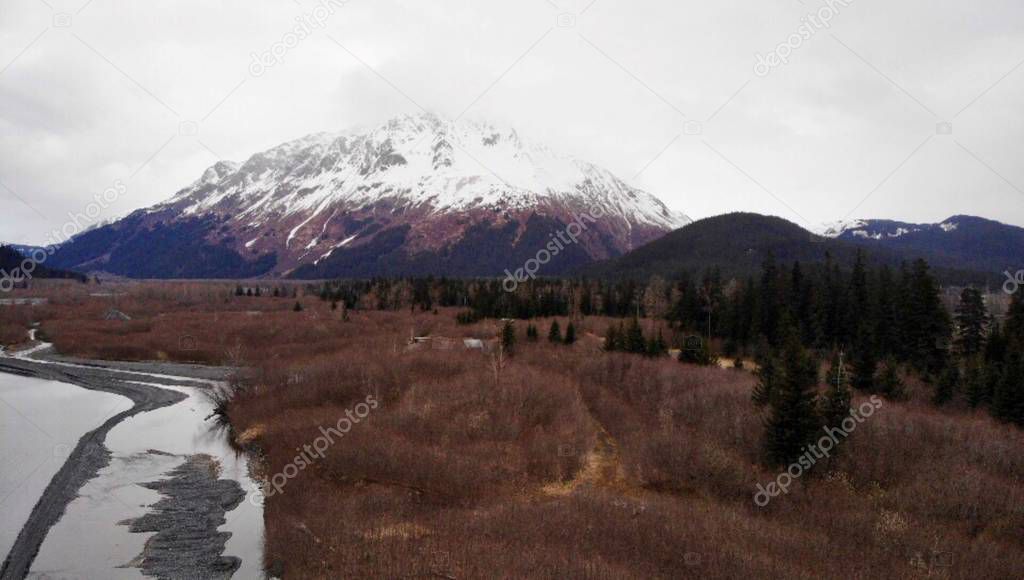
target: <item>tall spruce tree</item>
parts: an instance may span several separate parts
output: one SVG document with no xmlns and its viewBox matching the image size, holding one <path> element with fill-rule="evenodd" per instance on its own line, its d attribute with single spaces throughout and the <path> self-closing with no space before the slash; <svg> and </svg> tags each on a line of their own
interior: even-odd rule
<svg viewBox="0 0 1024 580">
<path fill-rule="evenodd" d="M 949 317 L 941 302 L 938 285 L 931 273 L 928 265 L 924 260 L 918 259 L 913 264 L 907 283 L 907 304 L 904 317 L 907 348 L 910 362 L 917 368 L 925 372 L 937 372 L 945 367 L 947 354 L 945 347 L 950 337 L 950 324 Z"/>
<path fill-rule="evenodd" d="M 780 273 L 773 255 L 770 251 L 762 265 L 761 290 L 759 305 L 760 321 L 759 327 L 761 332 L 770 342 L 774 343 L 778 340 L 784 305 L 783 301 L 784 297 Z"/>
<path fill-rule="evenodd" d="M 866 326 L 869 319 L 870 307 L 870 292 L 868 282 L 868 275 L 864 251 L 858 248 L 855 261 L 851 275 L 847 316 L 847 327 L 854 330 L 858 340 L 871 336 L 869 330 L 862 328 Z M 855 348 L 862 348 L 861 344 L 854 344 Z"/>
<path fill-rule="evenodd" d="M 625 340 L 625 351 L 636 354 L 645 354 L 647 347 L 647 343 L 641 326 L 638 318 L 634 317 L 626 331 Z"/>
<path fill-rule="evenodd" d="M 604 350 L 610 352 L 621 350 L 621 343 L 619 325 L 613 324 L 608 327 L 605 335 Z"/>
<path fill-rule="evenodd" d="M 664 339 L 662 331 L 659 329 L 656 335 L 653 335 L 648 342 L 647 349 L 647 355 L 653 357 L 659 357 L 665 355 L 667 352 L 667 345 Z"/>
<path fill-rule="evenodd" d="M 933 401 L 935 405 L 941 406 L 951 402 L 955 397 L 959 389 L 961 379 L 959 367 L 954 363 L 948 365 L 941 375 L 936 385 Z"/>
<path fill-rule="evenodd" d="M 991 395 L 986 378 L 983 362 L 979 357 L 975 357 L 967 361 L 964 371 L 963 381 L 966 400 L 968 404 L 971 408 L 976 408 L 988 404 L 991 400 Z"/>
<path fill-rule="evenodd" d="M 817 397 L 818 371 L 817 362 L 799 343 L 795 335 L 787 337 L 783 353 L 781 380 L 778 391 L 769 403 L 769 412 L 765 424 L 765 449 L 768 461 L 775 465 L 785 465 L 793 463 L 803 454 L 806 447 L 812 443 L 822 422 L 817 410 Z"/>
<path fill-rule="evenodd" d="M 503 326 L 502 329 L 501 341 L 504 352 L 509 354 L 514 353 L 516 341 L 516 334 L 514 324 L 510 321 L 506 321 Z"/>
<path fill-rule="evenodd" d="M 1006 363 L 1000 380 L 997 385 L 992 406 L 992 414 L 1001 420 L 1024 426 L 1024 359 L 1020 353 L 1015 352 Z"/>
<path fill-rule="evenodd" d="M 891 269 L 887 266 L 881 266 L 877 276 L 875 296 L 876 317 L 873 334 L 877 352 L 887 355 L 899 356 L 901 352 L 901 341 L 899 320 L 900 316 L 898 305 L 896 282 Z"/>
<path fill-rule="evenodd" d="M 870 393 L 876 391 L 876 385 L 878 366 L 878 362 L 873 348 L 865 346 L 858 350 L 855 354 L 852 366 L 851 383 L 854 388 L 860 391 Z"/>
<path fill-rule="evenodd" d="M 898 401 L 905 400 L 907 396 L 905 385 L 899 373 L 899 363 L 892 357 L 888 357 L 883 364 L 881 370 L 878 375 L 877 389 L 887 400 Z"/>
<path fill-rule="evenodd" d="M 981 291 L 971 286 L 962 290 L 959 304 L 956 310 L 956 317 L 957 333 L 955 342 L 958 352 L 965 357 L 971 357 L 981 352 L 984 346 L 989 317 Z"/>
<path fill-rule="evenodd" d="M 836 352 L 833 356 L 826 379 L 828 388 L 822 402 L 821 413 L 826 427 L 838 427 L 844 419 L 849 416 L 852 399 L 852 394 L 849 388 L 849 377 L 842 352 Z"/>
<path fill-rule="evenodd" d="M 563 342 L 567 345 L 573 345 L 576 341 L 576 332 L 575 325 L 570 321 L 567 326 L 566 331 Z"/>
<path fill-rule="evenodd" d="M 1005 323 L 1003 329 L 1003 334 L 1007 343 L 1014 346 L 1017 350 L 1024 350 L 1024 287 L 1016 291 L 1012 296 Z"/>
<path fill-rule="evenodd" d="M 557 320 L 553 320 L 551 325 L 548 336 L 549 341 L 553 343 L 561 343 L 563 339 L 561 331 L 560 326 Z"/>
<path fill-rule="evenodd" d="M 998 364 L 1005 362 L 1009 346 L 1007 339 L 1001 328 L 998 324 L 992 324 L 985 345 L 984 359 L 987 365 Z"/>
</svg>

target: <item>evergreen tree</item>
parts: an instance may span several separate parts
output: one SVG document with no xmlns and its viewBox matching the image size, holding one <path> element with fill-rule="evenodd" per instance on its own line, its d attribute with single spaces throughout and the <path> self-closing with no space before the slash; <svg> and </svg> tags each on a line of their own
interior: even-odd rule
<svg viewBox="0 0 1024 580">
<path fill-rule="evenodd" d="M 798 261 L 794 263 L 791 275 L 790 288 L 791 297 L 789 301 L 793 308 L 793 312 L 802 342 L 806 345 L 814 345 L 817 341 L 817 336 L 814 312 L 814 287 L 813 280 L 804 275 L 800 262 Z"/>
<path fill-rule="evenodd" d="M 535 342 L 539 339 L 538 330 L 536 326 L 531 323 L 527 328 L 527 340 L 531 342 Z"/>
<path fill-rule="evenodd" d="M 950 328 L 949 317 L 941 303 L 938 284 L 931 274 L 928 264 L 920 259 L 914 262 L 907 284 L 906 308 L 904 316 L 906 345 L 910 362 L 921 371 L 928 372 L 936 372 L 944 368 L 946 355 L 945 348 L 950 336 Z"/>
<path fill-rule="evenodd" d="M 956 310 L 957 335 L 956 340 L 957 350 L 965 357 L 971 357 L 981 352 L 984 345 L 989 318 L 982 294 L 978 289 L 971 287 L 964 289 L 961 293 L 960 302 Z"/>
<path fill-rule="evenodd" d="M 619 325 L 613 324 L 607 329 L 605 337 L 604 350 L 611 352 L 622 350 L 622 342 L 621 344 Z"/>
<path fill-rule="evenodd" d="M 854 349 L 861 350 L 870 346 L 865 343 L 871 339 L 872 334 L 870 326 L 870 299 L 867 269 L 863 249 L 858 249 L 851 276 L 848 307 L 846 318 L 846 327 L 854 330 L 856 340 L 854 344 Z M 869 348 L 874 348 L 873 344 Z"/>
<path fill-rule="evenodd" d="M 812 442 L 821 424 L 817 409 L 817 395 L 818 373 L 816 361 L 801 347 L 795 336 L 787 339 L 782 360 L 782 372 L 777 394 L 770 400 L 768 417 L 765 424 L 765 448 L 769 462 L 776 465 L 786 465 L 795 462 Z"/>
<path fill-rule="evenodd" d="M 933 398 L 933 403 L 938 406 L 945 405 L 953 400 L 959 388 L 959 384 L 961 379 L 959 367 L 955 364 L 949 364 L 942 373 L 937 383 L 935 392 Z"/>
<path fill-rule="evenodd" d="M 1024 337 L 1024 293 L 1019 288 L 1010 299 L 1010 308 L 1007 313 L 1007 322 L 1006 333 Z"/>
<path fill-rule="evenodd" d="M 1017 349 L 1024 350 L 1024 288 L 1018 290 L 1012 296 L 1002 334 L 1008 344 L 1015 345 Z"/>
<path fill-rule="evenodd" d="M 235 292 L 235 296 L 238 297 L 244 296 L 244 291 L 243 289 L 239 284 L 236 288 Z"/>
<path fill-rule="evenodd" d="M 1003 379 L 1005 363 L 991 364 L 985 366 L 983 375 L 986 400 L 990 407 L 994 404 L 995 396 L 999 389 Z"/>
<path fill-rule="evenodd" d="M 659 329 L 656 335 L 652 337 L 648 343 L 647 354 L 652 357 L 659 357 L 665 355 L 667 352 L 667 344 L 665 341 L 661 330 Z"/>
<path fill-rule="evenodd" d="M 826 379 L 828 386 L 822 405 L 821 413 L 826 427 L 838 427 L 845 418 L 849 417 L 852 400 L 852 394 L 849 387 L 849 377 L 842 354 L 838 351 L 833 356 Z"/>
<path fill-rule="evenodd" d="M 989 390 L 982 362 L 977 356 L 966 363 L 963 380 L 966 399 L 968 404 L 972 409 L 989 403 L 991 399 L 991 393 Z"/>
<path fill-rule="evenodd" d="M 989 365 L 1001 364 L 1005 362 L 1009 346 L 1008 342 L 1005 335 L 998 324 L 992 324 L 990 331 L 986 340 L 984 356 L 985 362 Z"/>
<path fill-rule="evenodd" d="M 549 332 L 548 338 L 551 343 L 561 343 L 563 339 L 562 336 L 560 326 L 557 320 L 554 320 L 551 325 Z"/>
<path fill-rule="evenodd" d="M 303 307 L 300 302 L 296 302 L 293 308 L 293 311 L 298 312 L 299 312 L 303 311 Z"/>
<path fill-rule="evenodd" d="M 895 359 L 890 356 L 884 363 L 878 377 L 878 391 L 888 400 L 898 401 L 906 399 L 907 395 L 904 384 L 899 374 L 899 366 Z"/>
<path fill-rule="evenodd" d="M 1021 354 L 1015 352 L 1004 368 L 1001 379 L 998 383 L 994 396 L 992 407 L 992 414 L 1001 420 L 1024 426 L 1024 361 Z"/>
<path fill-rule="evenodd" d="M 865 346 L 855 354 L 852 369 L 851 383 L 854 388 L 860 391 L 870 393 L 875 391 L 876 387 L 877 369 L 878 363 L 873 349 Z"/>
<path fill-rule="evenodd" d="M 783 288 L 780 273 L 773 255 L 770 251 L 762 265 L 761 292 L 759 305 L 760 317 L 759 331 L 771 342 L 777 341 L 780 334 L 779 327 L 783 312 Z"/>
<path fill-rule="evenodd" d="M 514 351 L 516 342 L 516 334 L 514 324 L 510 321 L 506 321 L 502 327 L 501 342 L 504 352 L 511 354 Z"/>
<path fill-rule="evenodd" d="M 876 316 L 873 331 L 876 351 L 885 355 L 899 356 L 902 350 L 899 323 L 900 315 L 898 304 L 896 283 L 891 269 L 887 266 L 883 266 L 879 271 L 876 284 L 875 301 L 875 308 Z"/>
<path fill-rule="evenodd" d="M 625 350 L 630 353 L 639 354 L 645 353 L 647 344 L 643 331 L 638 319 L 634 317 L 626 331 L 625 340 Z"/>
<path fill-rule="evenodd" d="M 576 341 L 576 332 L 574 324 L 570 321 L 567 326 L 566 331 L 564 338 L 564 344 L 569 345 L 573 345 Z"/>
<path fill-rule="evenodd" d="M 781 381 L 779 365 L 777 359 L 770 353 L 765 356 L 759 358 L 757 362 L 759 367 L 755 374 L 758 378 L 758 382 L 755 386 L 751 398 L 755 405 L 763 407 L 769 404 L 775 396 L 778 387 Z"/>
</svg>

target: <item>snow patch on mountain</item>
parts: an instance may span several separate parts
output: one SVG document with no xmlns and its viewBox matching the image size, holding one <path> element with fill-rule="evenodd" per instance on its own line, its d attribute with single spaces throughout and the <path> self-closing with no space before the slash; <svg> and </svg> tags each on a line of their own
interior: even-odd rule
<svg viewBox="0 0 1024 580">
<path fill-rule="evenodd" d="M 858 230 L 867 226 L 866 220 L 857 219 L 855 220 L 841 220 L 825 223 L 820 233 L 823 237 L 838 238 L 847 231 Z"/>
<path fill-rule="evenodd" d="M 880 240 L 884 238 L 898 238 L 915 233 L 940 230 L 946 233 L 958 230 L 958 223 L 950 220 L 937 224 L 911 224 L 886 220 L 868 220 L 858 219 L 833 222 L 825 225 L 822 235 L 827 237 L 836 238 L 848 235 L 864 239 Z"/>
</svg>

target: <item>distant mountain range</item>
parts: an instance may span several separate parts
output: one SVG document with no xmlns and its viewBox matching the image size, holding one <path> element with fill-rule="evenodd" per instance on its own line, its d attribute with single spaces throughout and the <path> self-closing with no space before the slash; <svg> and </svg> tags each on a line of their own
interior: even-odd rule
<svg viewBox="0 0 1024 580">
<path fill-rule="evenodd" d="M 689 222 L 652 195 L 632 187 L 608 171 L 590 163 L 559 154 L 523 138 L 513 129 L 464 121 L 447 121 L 432 115 L 404 116 L 372 129 L 310 135 L 252 156 L 242 164 L 220 161 L 168 201 L 77 236 L 54 256 L 54 264 L 81 271 L 102 271 L 129 277 L 162 278 L 233 278 L 263 276 L 309 278 L 408 275 L 498 276 L 507 268 L 517 268 L 575 222 L 586 225 L 545 269 L 552 276 L 593 261 L 618 256 Z"/>
<path fill-rule="evenodd" d="M 897 222 L 861 221 L 828 227 L 825 235 L 819 235 L 781 218 L 749 213 L 733 213 L 697 221 L 620 257 L 582 267 L 580 273 L 593 276 L 642 279 L 656 274 L 665 277 L 673 277 L 684 271 L 697 272 L 716 266 L 726 276 L 754 276 L 770 253 L 779 263 L 800 261 L 806 264 L 820 263 L 830 256 L 839 263 L 850 264 L 859 248 L 864 249 L 871 263 L 895 265 L 918 258 L 925 258 L 945 283 L 1001 283 L 1002 270 L 1023 268 L 1024 264 L 1016 265 L 1024 256 L 1024 229 L 961 215 L 934 226 L 918 226 L 918 233 L 908 224 L 889 225 Z M 972 236 L 977 236 L 979 244 L 971 245 Z"/>
<path fill-rule="evenodd" d="M 1024 268 L 1024 229 L 995 221 L 966 215 L 956 215 L 936 224 L 916 224 L 887 220 L 860 220 L 833 224 L 826 228 L 824 235 L 871 249 L 884 248 L 927 257 L 930 263 L 937 267 L 991 272 L 1016 271 Z"/>
</svg>

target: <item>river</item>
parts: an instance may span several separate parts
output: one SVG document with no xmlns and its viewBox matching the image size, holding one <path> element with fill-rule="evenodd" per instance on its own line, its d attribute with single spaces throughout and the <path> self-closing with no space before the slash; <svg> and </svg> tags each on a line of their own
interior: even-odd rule
<svg viewBox="0 0 1024 580">
<path fill-rule="evenodd" d="M 226 513 L 225 522 L 216 531 L 231 533 L 222 555 L 241 559 L 235 578 L 262 578 L 263 508 L 248 497 L 259 497 L 249 476 L 247 457 L 230 448 L 225 434 L 206 419 L 212 409 L 201 388 L 166 384 L 181 381 L 164 374 L 127 371 L 128 382 L 179 392 L 188 397 L 173 405 L 138 414 L 121 421 L 106 434 L 105 446 L 112 454 L 110 462 L 82 487 L 57 523 L 50 528 L 29 571 L 28 578 L 144 578 L 136 560 L 153 533 L 131 533 L 126 521 L 144 516 L 161 496 L 140 484 L 168 479 L 167 474 L 197 454 L 210 455 L 219 465 L 219 478 L 237 482 L 248 498 Z M 132 400 L 119 395 L 89 390 L 75 385 L 0 373 L 0 417 L 2 421 L 0 450 L 0 554 L 7 553 L 43 491 L 81 437 L 111 417 L 132 407 Z"/>
</svg>

